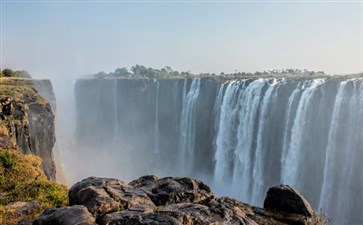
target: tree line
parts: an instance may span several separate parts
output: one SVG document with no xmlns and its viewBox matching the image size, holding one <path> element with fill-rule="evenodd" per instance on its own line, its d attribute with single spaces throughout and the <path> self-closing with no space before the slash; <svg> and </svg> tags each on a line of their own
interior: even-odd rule
<svg viewBox="0 0 363 225">
<path fill-rule="evenodd" d="M 15 71 L 11 69 L 7 68 L 3 70 L 0 69 L 0 77 L 12 77 L 27 78 L 31 78 L 30 74 L 27 71 L 23 70 Z"/>
<path fill-rule="evenodd" d="M 166 66 L 160 69 L 156 69 L 137 64 L 137 65 L 131 67 L 130 70 L 126 67 L 122 67 L 118 68 L 113 72 L 108 73 L 100 72 L 94 75 L 97 78 L 115 77 L 126 78 L 177 78 L 200 77 L 211 77 L 215 76 L 230 77 L 236 77 L 259 76 L 274 76 L 285 75 L 300 76 L 304 76 L 327 75 L 322 71 L 315 71 L 295 69 L 284 69 L 280 70 L 258 71 L 254 73 L 246 72 L 240 72 L 236 71 L 233 73 L 225 73 L 223 72 L 219 74 L 211 73 L 201 73 L 197 74 L 189 71 L 184 72 L 180 72 L 172 69 L 170 66 Z"/>
</svg>

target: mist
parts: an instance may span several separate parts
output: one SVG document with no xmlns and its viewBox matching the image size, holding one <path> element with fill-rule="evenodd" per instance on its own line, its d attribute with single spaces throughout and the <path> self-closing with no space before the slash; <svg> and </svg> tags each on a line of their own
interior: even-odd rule
<svg viewBox="0 0 363 225">
<path fill-rule="evenodd" d="M 1 1 L 0 67 L 29 71 L 34 78 L 51 79 L 56 97 L 56 145 L 53 151 L 57 162 L 58 181 L 70 186 L 88 176 L 110 177 L 128 181 L 147 174 L 161 176 L 188 176 L 201 179 L 213 188 L 219 196 L 228 195 L 260 207 L 268 187 L 281 183 L 287 183 L 302 192 L 316 209 L 323 208 L 331 215 L 340 215 L 332 224 L 352 224 L 359 221 L 363 186 L 361 159 L 362 133 L 362 83 L 361 74 L 353 76 L 295 77 L 252 77 L 224 78 L 182 77 L 167 79 L 152 78 L 132 79 L 109 77 L 91 80 L 90 75 L 103 71 L 109 73 L 120 67 L 128 67 L 137 64 L 155 68 L 169 66 L 175 70 L 196 73 L 230 73 L 264 71 L 291 68 L 325 71 L 328 75 L 361 73 L 363 69 L 362 2 L 241 2 L 94 2 L 41 1 L 37 2 Z"/>
</svg>

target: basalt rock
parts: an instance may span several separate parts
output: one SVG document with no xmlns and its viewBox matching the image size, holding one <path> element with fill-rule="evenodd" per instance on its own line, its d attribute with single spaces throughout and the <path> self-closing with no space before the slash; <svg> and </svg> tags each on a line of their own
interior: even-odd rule
<svg viewBox="0 0 363 225">
<path fill-rule="evenodd" d="M 214 198 L 214 194 L 211 192 L 210 188 L 201 181 L 185 177 L 178 178 L 167 177 L 160 179 L 155 180 L 156 177 L 146 178 L 142 177 L 137 180 L 130 182 L 131 186 L 133 184 L 138 188 L 142 189 L 150 198 L 157 206 L 170 204 L 175 203 L 199 203 L 208 202 L 209 200 Z"/>
<path fill-rule="evenodd" d="M 41 96 L 34 86 L 33 80 L 27 79 L 0 79 L 0 147 L 7 149 L 11 148 L 15 148 L 24 154 L 34 154 L 42 158 L 42 167 L 48 179 L 54 180 L 56 172 L 55 165 L 53 159 L 53 152 L 52 152 L 55 141 L 55 132 L 54 121 L 55 117 L 50 105 L 49 101 Z M 46 84 L 51 86 L 50 81 Z"/>
<path fill-rule="evenodd" d="M 305 198 L 299 193 L 289 186 L 287 185 L 278 185 L 280 186 L 273 187 L 268 190 L 266 198 L 264 202 L 264 208 L 268 209 L 273 210 L 304 215 L 309 216 L 313 216 L 314 212 L 309 202 L 307 202 Z"/>
<path fill-rule="evenodd" d="M 98 225 L 181 225 L 185 224 L 192 225 L 230 225 L 302 225 L 322 224 L 305 199 L 293 189 L 285 185 L 274 187 L 270 189 L 265 201 L 265 208 L 254 207 L 234 199 L 226 197 L 216 198 L 208 186 L 199 180 L 183 177 L 167 177 L 159 179 L 155 176 L 144 176 L 127 184 L 117 179 L 90 177 L 79 182 L 72 186 L 69 192 L 70 204 L 75 206 L 62 209 L 52 209 L 44 213 L 37 221 L 49 221 L 45 223 L 38 222 L 34 225 L 64 225 L 62 221 L 47 219 L 62 215 L 71 218 L 79 212 L 83 219 L 85 212 L 76 205 L 82 205 L 91 213 L 86 218 L 94 218 Z M 81 223 L 70 220 L 69 225 Z"/>
<path fill-rule="evenodd" d="M 36 225 L 96 225 L 95 220 L 89 212 L 88 212 L 86 207 L 82 206 L 69 206 L 71 207 L 55 208 L 51 208 L 46 210 L 33 224 Z"/>
<path fill-rule="evenodd" d="M 114 179 L 104 178 L 90 177 L 75 184 L 69 191 L 69 199 L 70 205 L 85 205 L 93 215 L 98 218 L 103 216 L 106 214 L 127 209 L 145 211 L 152 211 L 155 207 L 154 203 L 150 199 L 144 191 L 135 188 L 121 181 Z"/>
</svg>

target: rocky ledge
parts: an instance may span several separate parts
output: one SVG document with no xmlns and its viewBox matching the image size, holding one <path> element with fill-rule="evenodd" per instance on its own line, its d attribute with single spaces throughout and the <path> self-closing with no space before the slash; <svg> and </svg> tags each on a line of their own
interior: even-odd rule
<svg viewBox="0 0 363 225">
<path fill-rule="evenodd" d="M 54 104 L 55 99 L 50 81 L 46 80 L 38 80 L 14 78 L 0 78 L 0 148 L 7 149 L 17 149 L 24 154 L 33 154 L 42 158 L 42 167 L 48 179 L 55 180 L 56 171 L 55 164 L 53 160 L 53 147 L 55 143 L 55 127 L 54 123 L 55 117 L 50 102 Z M 42 90 L 42 92 L 38 91 L 36 87 Z M 48 96 L 51 100 L 47 101 Z"/>
<path fill-rule="evenodd" d="M 35 221 L 34 225 L 120 225 L 193 225 L 216 224 L 267 225 L 282 225 L 286 224 L 299 225 L 326 224 L 317 215 L 303 196 L 287 185 L 282 185 L 271 188 L 268 192 L 264 204 L 264 208 L 254 207 L 231 198 L 225 197 L 217 198 L 208 186 L 199 180 L 189 178 L 173 177 L 160 178 L 151 175 L 141 177 L 127 184 L 117 179 L 90 177 L 73 185 L 69 191 L 69 202 L 70 206 L 61 208 L 52 208 L 47 210 Z"/>
</svg>

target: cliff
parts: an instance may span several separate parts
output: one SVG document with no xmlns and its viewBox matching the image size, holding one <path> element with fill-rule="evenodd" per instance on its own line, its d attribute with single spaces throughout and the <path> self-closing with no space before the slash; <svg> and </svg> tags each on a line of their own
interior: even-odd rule
<svg viewBox="0 0 363 225">
<path fill-rule="evenodd" d="M 42 87 L 42 93 L 51 96 L 52 94 L 50 81 L 35 81 L 30 79 L 12 78 L 0 78 L 0 147 L 5 149 L 14 148 L 18 149 L 21 153 L 26 154 L 32 153 L 42 158 L 42 167 L 48 179 L 54 180 L 56 172 L 52 151 L 55 141 L 54 115 L 49 101 L 42 97 L 36 89 L 33 83 L 36 83 L 38 87 Z"/>
<path fill-rule="evenodd" d="M 212 185 L 218 194 L 228 194 L 251 204 L 261 206 L 268 188 L 279 183 L 285 183 L 299 190 L 308 198 L 315 209 L 323 208 L 333 219 L 333 225 L 348 224 L 363 224 L 359 204 L 355 199 L 363 199 L 363 180 L 361 159 L 363 158 L 363 126 L 363 74 L 353 76 L 259 77 L 241 77 L 237 78 L 215 77 L 176 79 L 132 79 L 122 78 L 86 79 L 78 80 L 75 87 L 77 114 L 77 151 L 80 156 L 76 165 L 86 167 L 89 160 L 93 162 L 88 174 L 76 174 L 77 178 L 97 174 L 127 179 L 144 174 L 152 173 L 164 176 L 190 176 L 205 180 Z M 352 192 L 341 192 L 347 187 L 351 188 Z"/>
</svg>

